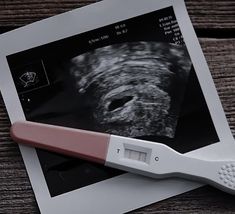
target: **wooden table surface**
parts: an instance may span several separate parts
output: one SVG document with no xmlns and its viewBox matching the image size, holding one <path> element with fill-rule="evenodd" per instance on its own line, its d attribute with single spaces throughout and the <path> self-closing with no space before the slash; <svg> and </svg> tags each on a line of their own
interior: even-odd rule
<svg viewBox="0 0 235 214">
<path fill-rule="evenodd" d="M 214 0 L 186 0 L 187 7 L 192 21 L 200 41 L 225 111 L 233 134 L 235 135 L 235 0 L 228 0 L 224 1 Z M 0 96 L 0 214 L 17 213 L 21 213 L 28 214 L 39 213 L 37 206 L 18 147 L 11 139 L 9 135 L 10 122 L 2 99 Z M 144 213 L 148 214 L 159 213 L 235 213 L 235 197 L 224 193 L 211 187 L 202 187 L 202 188 L 162 201 L 132 212 L 137 214 Z M 93 0 L 0 0 L 0 33 L 52 16 L 94 2 Z"/>
</svg>

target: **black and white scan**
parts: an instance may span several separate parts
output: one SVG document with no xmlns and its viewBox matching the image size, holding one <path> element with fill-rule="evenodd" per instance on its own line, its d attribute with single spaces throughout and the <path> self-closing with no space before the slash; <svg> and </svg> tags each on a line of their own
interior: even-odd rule
<svg viewBox="0 0 235 214">
<path fill-rule="evenodd" d="M 185 153 L 218 142 L 218 137 L 213 122 L 183 37 L 172 7 L 163 9 L 106 26 L 18 53 L 8 56 L 7 58 L 11 72 L 24 113 L 27 120 L 37 122 L 112 134 L 166 144 L 180 153 Z M 51 196 L 56 196 L 120 175 L 124 172 L 84 161 L 37 149 L 37 153 Z"/>
<path fill-rule="evenodd" d="M 126 43 L 116 44 L 97 49 L 78 56 L 70 60 L 69 71 L 74 80 L 73 82 L 80 97 L 81 103 L 91 109 L 90 116 L 95 130 L 129 137 L 139 137 L 155 135 L 172 138 L 174 137 L 183 95 L 185 90 L 188 78 L 191 68 L 191 62 L 185 47 L 173 44 L 154 42 L 130 42 Z"/>
</svg>

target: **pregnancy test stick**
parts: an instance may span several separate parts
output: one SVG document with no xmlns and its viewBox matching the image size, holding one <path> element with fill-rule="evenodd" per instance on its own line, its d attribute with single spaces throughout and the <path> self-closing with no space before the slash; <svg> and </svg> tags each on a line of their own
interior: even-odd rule
<svg viewBox="0 0 235 214">
<path fill-rule="evenodd" d="M 188 179 L 201 181 L 209 184 L 221 190 L 235 195 L 235 160 L 208 161 L 189 157 L 179 153 L 167 146 L 163 144 L 123 137 L 113 135 L 75 129 L 24 121 L 14 123 L 11 128 L 11 136 L 15 142 L 67 155 L 102 164 L 106 166 L 111 167 L 138 174 L 155 178 L 160 178 L 179 177 Z"/>
</svg>

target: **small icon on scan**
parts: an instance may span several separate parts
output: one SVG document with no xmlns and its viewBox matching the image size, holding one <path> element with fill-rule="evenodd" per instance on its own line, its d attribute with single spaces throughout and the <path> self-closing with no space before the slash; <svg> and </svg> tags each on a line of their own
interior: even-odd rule
<svg viewBox="0 0 235 214">
<path fill-rule="evenodd" d="M 38 60 L 32 62 L 26 63 L 22 63 L 22 65 L 19 65 L 13 69 L 12 68 L 12 73 L 13 77 L 18 93 L 25 93 L 40 89 L 41 88 L 49 86 L 50 84 L 45 67 L 43 60 Z"/>
<path fill-rule="evenodd" d="M 24 73 L 23 75 L 21 75 L 19 79 L 20 79 L 21 83 L 22 84 L 24 88 L 26 88 L 33 85 L 37 84 L 38 82 L 37 74 L 34 72 L 28 72 Z"/>
</svg>

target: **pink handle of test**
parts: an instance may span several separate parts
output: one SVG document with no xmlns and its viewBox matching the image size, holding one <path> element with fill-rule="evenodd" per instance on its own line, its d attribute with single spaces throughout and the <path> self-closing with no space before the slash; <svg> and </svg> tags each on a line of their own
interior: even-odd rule
<svg viewBox="0 0 235 214">
<path fill-rule="evenodd" d="M 48 150 L 66 155 L 75 157 L 103 164 L 105 163 L 107 153 L 110 139 L 110 135 L 108 134 L 101 133 L 82 130 L 57 126 L 42 124 L 33 122 L 23 121 L 14 123 L 11 128 L 11 136 L 14 141 L 18 143 L 23 144 L 30 146 Z"/>
</svg>

